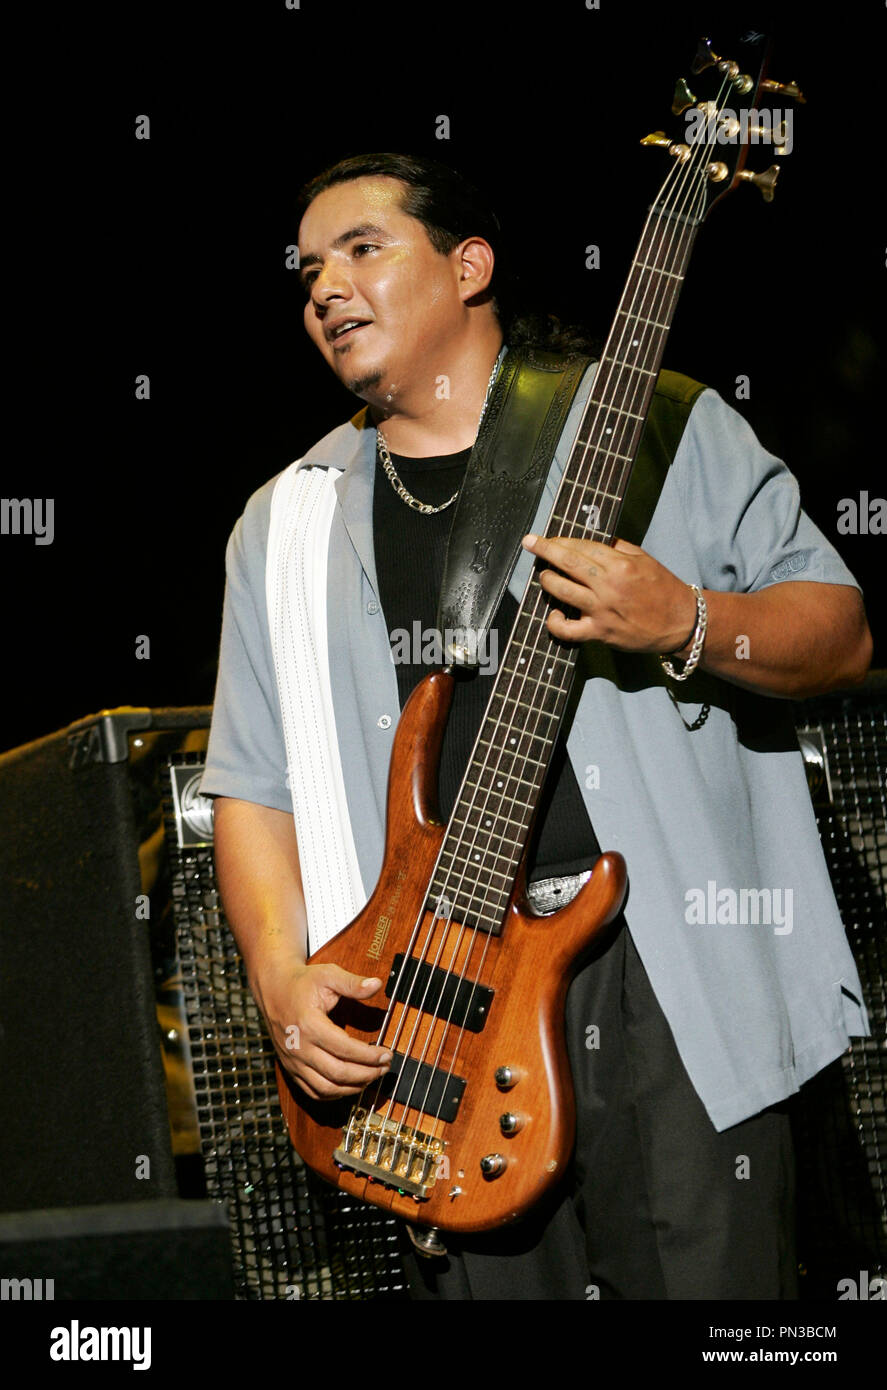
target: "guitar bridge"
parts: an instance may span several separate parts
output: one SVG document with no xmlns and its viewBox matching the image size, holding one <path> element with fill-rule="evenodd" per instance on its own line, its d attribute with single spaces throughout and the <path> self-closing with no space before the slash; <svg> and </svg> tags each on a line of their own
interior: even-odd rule
<svg viewBox="0 0 887 1390">
<path fill-rule="evenodd" d="M 343 1134 L 342 1144 L 333 1152 L 333 1159 L 338 1167 L 354 1171 L 395 1189 L 402 1195 L 411 1195 L 420 1201 L 428 1197 L 438 1176 L 444 1153 L 443 1141 L 373 1112 L 356 1107 Z"/>
</svg>

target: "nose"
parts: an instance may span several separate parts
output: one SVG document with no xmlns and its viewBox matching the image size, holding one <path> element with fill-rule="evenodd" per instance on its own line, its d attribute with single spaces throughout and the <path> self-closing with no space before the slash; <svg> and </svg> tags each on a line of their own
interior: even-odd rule
<svg viewBox="0 0 887 1390">
<path fill-rule="evenodd" d="M 344 266 L 338 264 L 334 261 L 328 260 L 316 275 L 311 287 L 311 297 L 317 308 L 324 309 L 334 300 L 350 298 L 352 287 Z"/>
</svg>

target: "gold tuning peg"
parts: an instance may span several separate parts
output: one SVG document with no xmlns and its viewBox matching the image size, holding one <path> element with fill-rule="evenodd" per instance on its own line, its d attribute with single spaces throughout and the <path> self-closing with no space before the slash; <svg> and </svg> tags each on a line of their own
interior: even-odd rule
<svg viewBox="0 0 887 1390">
<path fill-rule="evenodd" d="M 685 79 L 679 78 L 675 86 L 671 110 L 674 115 L 680 115 L 688 108 L 695 105 L 697 101 L 696 96 L 691 92 Z"/>
<path fill-rule="evenodd" d="M 711 40 L 703 37 L 699 41 L 694 59 L 690 67 L 694 75 L 698 74 L 721 61 L 720 56 L 714 53 L 711 46 Z"/>
<path fill-rule="evenodd" d="M 640 142 L 642 145 L 662 148 L 668 150 L 670 154 L 684 162 L 690 157 L 690 147 L 685 144 L 673 142 L 663 131 L 657 131 L 642 138 Z"/>
<path fill-rule="evenodd" d="M 800 104 L 806 104 L 806 100 L 795 81 L 785 84 L 766 78 L 761 84 L 761 90 L 781 95 L 794 100 Z"/>
<path fill-rule="evenodd" d="M 766 202 L 772 202 L 780 166 L 772 165 L 768 170 L 759 173 L 743 170 L 737 175 L 739 179 L 752 183 L 759 189 Z"/>
</svg>

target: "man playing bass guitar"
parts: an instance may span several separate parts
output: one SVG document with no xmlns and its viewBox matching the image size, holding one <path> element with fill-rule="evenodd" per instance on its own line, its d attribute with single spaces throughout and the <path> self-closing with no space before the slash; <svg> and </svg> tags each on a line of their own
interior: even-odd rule
<svg viewBox="0 0 887 1390">
<path fill-rule="evenodd" d="M 535 565 L 550 603 L 549 634 L 587 653 L 580 698 L 547 776 L 527 866 L 539 912 L 574 895 L 603 849 L 624 853 L 631 884 L 623 915 L 579 972 L 567 993 L 565 1031 L 577 1106 L 576 1152 L 570 1170 L 524 1219 L 483 1234 L 447 1239 L 447 1256 L 409 1260 L 413 1296 L 470 1299 L 739 1299 L 796 1297 L 792 1232 L 793 1163 L 786 1099 L 868 1027 L 859 983 L 823 862 L 786 702 L 862 680 L 872 649 L 859 588 L 834 550 L 801 509 L 795 479 L 716 393 L 684 377 L 661 374 L 645 447 L 669 451 L 660 495 L 639 541 L 525 536 L 518 572 Z M 383 154 L 344 160 L 306 187 L 298 241 L 307 333 L 328 365 L 368 411 L 330 433 L 302 461 L 312 472 L 340 474 L 312 580 L 321 596 L 318 690 L 333 714 L 325 723 L 364 901 L 382 864 L 385 781 L 399 709 L 445 643 L 433 630 L 452 512 L 503 351 L 532 339 L 534 326 L 507 316 L 496 264 L 499 225 L 476 191 L 452 171 L 420 158 Z M 220 664 L 204 791 L 215 798 L 216 865 L 225 908 L 282 1065 L 296 1087 L 317 1100 L 356 1095 L 387 1072 L 389 1053 L 348 1035 L 328 1017 L 341 997 L 374 1001 L 384 982 L 308 959 L 316 945 L 293 814 L 294 767 L 286 720 L 298 722 L 300 693 L 283 694 L 267 616 L 277 581 L 267 562 L 276 527 L 273 479 L 250 499 L 230 538 Z M 448 817 L 487 702 L 490 674 L 517 610 L 518 579 L 503 596 L 481 663 L 458 681 L 441 754 L 441 813 Z M 595 373 L 587 368 L 562 438 L 574 428 Z M 580 350 L 554 332 L 539 348 Z"/>
</svg>

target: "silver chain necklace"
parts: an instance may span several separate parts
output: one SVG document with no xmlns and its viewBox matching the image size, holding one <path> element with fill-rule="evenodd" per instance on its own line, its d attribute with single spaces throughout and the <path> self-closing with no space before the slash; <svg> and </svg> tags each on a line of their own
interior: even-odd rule
<svg viewBox="0 0 887 1390">
<path fill-rule="evenodd" d="M 408 491 L 394 469 L 387 443 L 381 431 L 377 426 L 377 446 L 380 462 L 397 495 L 412 509 L 426 515 L 439 513 L 449 507 L 458 497 L 459 489 L 445 502 L 437 506 L 421 502 Z M 484 401 L 478 423 L 478 431 L 483 420 L 500 361 L 501 352 L 495 362 L 489 379 Z"/>
</svg>

